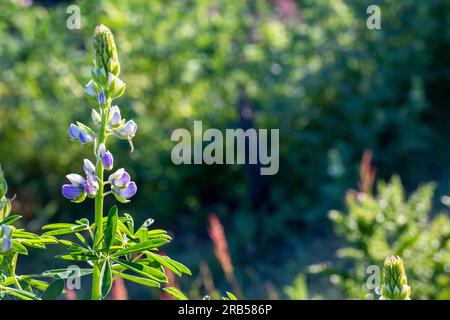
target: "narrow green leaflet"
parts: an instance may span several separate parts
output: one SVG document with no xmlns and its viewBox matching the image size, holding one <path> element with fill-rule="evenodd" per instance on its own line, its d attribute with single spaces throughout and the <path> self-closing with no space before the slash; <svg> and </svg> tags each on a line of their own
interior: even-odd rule
<svg viewBox="0 0 450 320">
<path fill-rule="evenodd" d="M 121 259 L 115 259 L 114 262 L 116 262 L 130 270 L 154 280 L 160 282 L 166 282 L 168 281 L 167 277 L 162 271 L 152 267 L 146 266 L 142 264 L 135 262 L 128 261 Z"/>
<path fill-rule="evenodd" d="M 163 288 L 163 290 L 172 296 L 179 300 L 189 300 L 180 290 L 174 287 L 167 287 Z"/>
<path fill-rule="evenodd" d="M 150 287 L 160 287 L 160 286 L 159 282 L 150 279 L 144 278 L 143 278 L 127 274 L 119 272 L 113 271 L 113 274 L 119 276 L 124 279 L 127 280 L 143 285 Z"/>
<path fill-rule="evenodd" d="M 110 210 L 108 214 L 106 226 L 104 235 L 105 243 L 105 250 L 109 250 L 110 247 L 114 240 L 117 229 L 118 221 L 118 210 L 117 206 L 113 206 Z"/>
<path fill-rule="evenodd" d="M 148 240 L 134 245 L 132 246 L 118 251 L 113 254 L 112 257 L 116 257 L 124 255 L 126 255 L 147 250 L 155 249 L 169 242 L 169 240 L 163 239 L 151 239 L 153 240 Z"/>
<path fill-rule="evenodd" d="M 3 224 L 10 225 L 16 221 L 22 218 L 21 217 L 20 215 L 11 215 L 7 217 L 0 221 L 0 224 Z"/>
<path fill-rule="evenodd" d="M 63 279 L 58 279 L 49 284 L 48 286 L 44 293 L 42 294 L 41 299 L 44 300 L 56 300 L 62 293 L 64 289 L 64 285 L 65 283 Z"/>
<path fill-rule="evenodd" d="M 147 255 L 155 260 L 165 267 L 166 267 L 181 277 L 181 273 L 185 273 L 186 274 L 191 275 L 191 272 L 187 267 L 180 263 L 166 256 L 162 256 L 152 252 L 147 252 Z"/>
<path fill-rule="evenodd" d="M 35 295 L 34 294 L 27 291 L 15 288 L 0 286 L 0 290 L 3 290 L 7 292 L 12 295 L 24 300 L 39 300 L 40 298 Z"/>
<path fill-rule="evenodd" d="M 28 251 L 25 246 L 24 246 L 19 242 L 18 241 L 13 239 L 12 242 L 12 246 L 13 250 L 21 254 L 27 255 L 28 253 Z"/>
<path fill-rule="evenodd" d="M 106 260 L 103 264 L 101 271 L 101 275 L 100 276 L 101 280 L 100 284 L 102 297 L 103 299 L 108 294 L 112 286 L 113 281 L 112 276 L 112 272 L 110 262 L 109 260 Z"/>
</svg>

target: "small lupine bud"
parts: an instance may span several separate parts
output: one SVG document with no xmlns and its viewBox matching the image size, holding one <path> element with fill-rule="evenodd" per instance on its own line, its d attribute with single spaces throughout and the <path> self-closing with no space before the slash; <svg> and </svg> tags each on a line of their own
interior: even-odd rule
<svg viewBox="0 0 450 320">
<path fill-rule="evenodd" d="M 107 170 L 111 170 L 113 167 L 113 157 L 111 153 L 108 150 L 107 151 L 105 146 L 102 142 L 99 147 L 99 156 L 104 166 Z"/>
<path fill-rule="evenodd" d="M 95 176 L 88 176 L 85 183 L 84 190 L 89 198 L 94 198 L 99 188 L 99 185 L 97 181 Z"/>
<path fill-rule="evenodd" d="M 107 82 L 107 76 L 104 68 L 100 69 L 96 67 L 95 67 L 91 70 L 91 74 L 94 81 L 95 82 L 100 86 L 105 86 Z"/>
<path fill-rule="evenodd" d="M 89 143 L 93 141 L 94 139 L 93 135 L 89 133 L 83 127 L 83 129 L 78 126 L 74 124 L 71 124 L 68 131 L 70 136 L 72 140 L 79 140 L 82 145 L 88 144 Z"/>
<path fill-rule="evenodd" d="M 101 109 L 104 109 L 105 108 L 107 103 L 105 95 L 103 91 L 100 91 L 99 95 L 98 96 L 98 103 Z"/>
<path fill-rule="evenodd" d="M 381 289 L 381 300 L 410 300 L 410 288 L 407 283 L 407 279 L 402 259 L 398 256 L 391 256 L 386 258 L 384 262 L 383 273 L 383 281 Z"/>
<path fill-rule="evenodd" d="M 130 175 L 122 168 L 121 168 L 109 176 L 108 181 L 114 187 L 120 189 L 122 189 L 127 188 L 131 180 Z"/>
<path fill-rule="evenodd" d="M 96 169 L 94 165 L 90 160 L 86 159 L 84 159 L 84 164 L 83 168 L 85 173 L 87 177 L 91 176 L 95 176 L 95 171 Z"/>
<path fill-rule="evenodd" d="M 109 125 L 112 127 L 116 127 L 122 124 L 123 122 L 121 116 L 120 110 L 118 106 L 116 105 L 112 107 L 111 107 L 110 111 L 109 120 Z"/>
<path fill-rule="evenodd" d="M 101 122 L 101 117 L 99 113 L 94 109 L 92 109 L 91 116 L 92 119 L 95 125 L 99 125 Z"/>
<path fill-rule="evenodd" d="M 97 100 L 98 89 L 97 89 L 95 84 L 93 80 L 90 80 L 88 84 L 86 86 L 84 90 L 84 93 L 90 98 L 95 101 Z"/>
<path fill-rule="evenodd" d="M 119 202 L 124 203 L 128 203 L 129 201 L 128 199 L 132 197 L 136 194 L 137 190 L 137 186 L 134 182 L 130 182 L 126 188 L 122 189 L 112 187 L 112 192 L 113 194 Z"/>
<path fill-rule="evenodd" d="M 126 140 L 130 140 L 135 136 L 137 129 L 137 124 L 132 120 L 130 120 L 126 122 L 123 127 L 118 130 L 114 135 L 120 139 Z"/>
<path fill-rule="evenodd" d="M 11 211 L 11 202 L 5 195 L 4 197 L 0 199 L 0 220 L 4 219 L 4 218 L 8 217 Z"/>
<path fill-rule="evenodd" d="M 12 246 L 12 242 L 11 241 L 8 237 L 4 236 L 0 238 L 0 254 L 4 254 L 11 250 Z"/>
<path fill-rule="evenodd" d="M 118 59 L 117 51 L 113 35 L 109 28 L 101 24 L 97 26 L 94 32 L 94 36 L 93 45 L 96 52 L 96 66 L 101 69 L 104 68 L 108 72 L 118 75 L 120 70 Z"/>
<path fill-rule="evenodd" d="M 112 93 L 115 91 L 116 83 L 116 77 L 113 73 L 109 72 L 108 75 L 107 80 L 107 84 L 108 90 L 111 94 Z"/>
<path fill-rule="evenodd" d="M 114 90 L 112 93 L 113 98 L 116 98 L 121 96 L 125 90 L 126 86 L 126 85 L 120 78 L 116 77 L 115 81 L 115 85 Z"/>
<path fill-rule="evenodd" d="M 6 196 L 8 188 L 7 189 L 7 184 L 5 178 L 4 180 L 4 175 L 0 165 L 0 199 Z"/>
</svg>

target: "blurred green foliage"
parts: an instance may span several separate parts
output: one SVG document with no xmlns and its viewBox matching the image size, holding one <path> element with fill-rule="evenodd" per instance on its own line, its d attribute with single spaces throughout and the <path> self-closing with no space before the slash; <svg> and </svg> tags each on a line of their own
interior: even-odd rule
<svg viewBox="0 0 450 320">
<path fill-rule="evenodd" d="M 412 289 L 412 299 L 450 299 L 450 220 L 447 212 L 442 212 L 434 216 L 430 215 L 434 188 L 434 184 L 426 184 L 420 187 L 407 199 L 399 177 L 393 177 L 389 183 L 379 182 L 377 196 L 361 192 L 348 194 L 346 199 L 347 213 L 331 210 L 329 215 L 334 224 L 336 231 L 345 241 L 345 246 L 337 251 L 338 261 L 330 266 L 326 266 L 320 271 L 330 276 L 331 282 L 343 292 L 343 296 L 359 299 L 378 298 L 373 289 L 368 286 L 371 273 L 368 266 L 380 266 L 385 257 L 391 255 L 400 255 L 407 266 L 406 272 Z"/>
<path fill-rule="evenodd" d="M 276 240 L 275 245 L 283 245 L 288 237 L 301 237 L 306 230 L 324 234 L 327 210 L 341 207 L 344 191 L 357 181 L 357 165 L 363 149 L 370 148 L 374 151 L 379 176 L 385 178 L 396 172 L 402 177 L 408 191 L 419 182 L 434 180 L 438 182 L 438 194 L 448 193 L 450 177 L 448 142 L 450 111 L 449 107 L 450 59 L 450 3 L 443 1 L 304 0 L 286 1 L 296 6 L 287 17 L 278 1 L 236 0 L 205 0 L 173 1 L 154 0 L 106 1 L 36 1 L 29 7 L 21 0 L 9 0 L 0 2 L 0 156 L 11 188 L 18 196 L 14 204 L 35 229 L 48 222 L 78 217 L 78 210 L 91 211 L 90 205 L 71 206 L 59 193 L 65 174 L 81 170 L 82 154 L 77 143 L 67 143 L 67 128 L 74 119 L 86 122 L 90 104 L 81 91 L 90 76 L 91 34 L 97 23 L 107 24 L 115 34 L 123 61 L 122 78 L 127 84 L 127 96 L 118 100 L 125 117 L 135 119 L 139 126 L 130 173 L 140 187 L 132 210 L 143 222 L 149 215 L 179 236 L 195 234 L 201 242 L 206 236 L 206 214 L 217 211 L 232 236 L 229 244 L 238 263 L 246 263 L 247 253 L 255 248 L 255 241 Z M 204 127 L 233 128 L 240 126 L 238 105 L 243 96 L 253 112 L 253 124 L 258 128 L 280 128 L 280 170 L 277 175 L 254 181 L 243 166 L 174 166 L 170 159 L 172 130 L 181 127 L 191 129 L 194 120 L 202 120 Z M 373 4 L 381 5 L 382 30 L 368 30 L 366 7 Z M 70 3 L 80 5 L 82 29 L 70 30 L 66 27 L 67 7 Z M 123 163 L 128 146 L 125 142 L 111 147 L 118 163 Z M 266 189 L 255 201 L 252 197 L 254 189 L 262 184 Z M 271 250 L 262 248 L 262 257 Z"/>
</svg>

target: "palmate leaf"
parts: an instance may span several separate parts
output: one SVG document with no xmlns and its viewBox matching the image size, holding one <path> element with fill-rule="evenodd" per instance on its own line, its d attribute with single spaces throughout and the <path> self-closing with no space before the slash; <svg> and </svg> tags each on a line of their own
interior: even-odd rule
<svg viewBox="0 0 450 320">
<path fill-rule="evenodd" d="M 172 296 L 179 300 L 189 300 L 180 290 L 174 287 L 167 287 L 163 288 L 163 290 Z"/>
</svg>

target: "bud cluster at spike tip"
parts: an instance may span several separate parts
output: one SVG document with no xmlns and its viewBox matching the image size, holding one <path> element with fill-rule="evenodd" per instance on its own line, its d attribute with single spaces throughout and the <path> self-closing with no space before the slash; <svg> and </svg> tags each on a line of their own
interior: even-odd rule
<svg viewBox="0 0 450 320">
<path fill-rule="evenodd" d="M 95 28 L 93 44 L 95 51 L 95 62 L 91 74 L 92 78 L 86 86 L 84 91 L 88 98 L 97 104 L 91 111 L 91 117 L 94 125 L 93 129 L 79 122 L 70 125 L 69 132 L 71 140 L 79 141 L 83 146 L 93 142 L 97 165 L 85 158 L 83 168 L 85 177 L 74 173 L 66 175 L 71 184 L 64 184 L 61 189 L 63 196 L 77 203 L 84 201 L 87 197 L 94 198 L 98 193 L 98 189 L 110 184 L 111 188 L 110 192 L 101 194 L 113 194 L 118 201 L 125 203 L 137 193 L 137 187 L 128 174 L 124 169 L 120 169 L 111 175 L 108 182 L 100 181 L 99 176 L 96 172 L 99 162 L 103 165 L 101 170 L 112 170 L 114 165 L 114 158 L 111 152 L 106 148 L 106 138 L 100 141 L 100 137 L 111 136 L 121 140 L 128 140 L 133 151 L 132 141 L 137 131 L 137 124 L 132 120 L 127 121 L 122 117 L 120 108 L 116 105 L 111 106 L 112 100 L 122 95 L 126 87 L 125 83 L 119 78 L 120 66 L 113 34 L 105 25 L 100 25 Z"/>
<path fill-rule="evenodd" d="M 96 58 L 95 60 L 97 68 L 102 69 L 113 74 L 117 76 L 120 71 L 120 66 L 118 60 L 118 56 L 113 34 L 110 29 L 102 24 L 101 24 L 96 27 L 94 33 L 94 37 L 93 44 L 96 54 Z"/>
<path fill-rule="evenodd" d="M 398 256 L 391 256 L 385 259 L 383 269 L 383 280 L 381 290 L 381 300 L 409 300 L 410 296 L 411 288 L 408 286 L 407 279 L 402 259 Z"/>
</svg>

